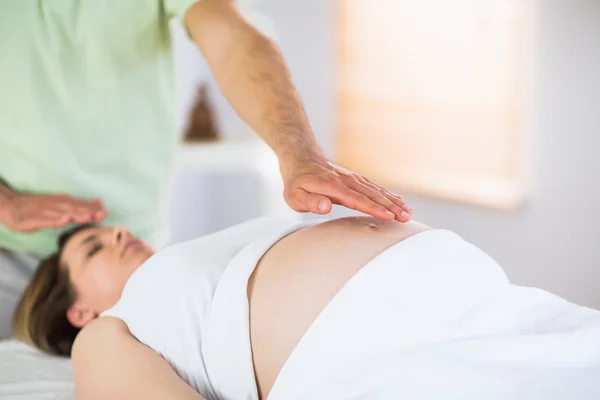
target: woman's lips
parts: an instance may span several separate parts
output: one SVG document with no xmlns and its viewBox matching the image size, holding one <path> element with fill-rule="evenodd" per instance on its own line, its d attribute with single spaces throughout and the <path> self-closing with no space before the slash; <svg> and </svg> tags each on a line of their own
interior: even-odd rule
<svg viewBox="0 0 600 400">
<path fill-rule="evenodd" d="M 131 239 L 126 245 L 124 249 L 124 253 L 125 252 L 129 250 L 136 249 L 142 246 L 142 242 L 136 239 Z"/>
</svg>

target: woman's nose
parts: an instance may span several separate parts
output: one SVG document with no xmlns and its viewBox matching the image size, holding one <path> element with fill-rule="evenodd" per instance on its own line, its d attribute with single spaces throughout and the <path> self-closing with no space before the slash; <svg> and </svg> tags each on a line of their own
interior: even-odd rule
<svg viewBox="0 0 600 400">
<path fill-rule="evenodd" d="M 113 237 L 113 243 L 116 244 L 120 243 L 126 236 L 127 232 L 125 228 L 121 226 L 118 226 L 114 228 Z"/>
</svg>

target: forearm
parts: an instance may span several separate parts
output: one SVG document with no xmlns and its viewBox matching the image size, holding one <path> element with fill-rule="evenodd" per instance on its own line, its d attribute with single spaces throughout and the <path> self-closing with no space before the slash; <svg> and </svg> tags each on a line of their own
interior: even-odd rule
<svg viewBox="0 0 600 400">
<path fill-rule="evenodd" d="M 194 26 L 191 22 L 189 26 L 193 37 L 207 56 L 209 63 L 222 92 L 236 111 L 267 143 L 281 159 L 322 157 L 321 151 L 315 139 L 305 111 L 282 56 L 275 43 L 264 36 L 238 15 L 227 19 L 229 23 L 219 33 L 225 38 L 220 41 L 224 48 L 216 49 L 213 41 L 200 36 L 194 36 Z M 198 3 L 206 5 L 205 14 L 210 14 L 211 0 Z M 237 13 L 236 9 L 228 9 L 228 13 Z"/>
<path fill-rule="evenodd" d="M 215 68 L 215 75 L 225 95 L 239 114 L 273 149 L 280 159 L 321 153 L 314 137 L 303 106 L 281 55 L 273 42 L 254 31 L 240 34 L 240 42 L 229 60 L 220 68 Z"/>
</svg>

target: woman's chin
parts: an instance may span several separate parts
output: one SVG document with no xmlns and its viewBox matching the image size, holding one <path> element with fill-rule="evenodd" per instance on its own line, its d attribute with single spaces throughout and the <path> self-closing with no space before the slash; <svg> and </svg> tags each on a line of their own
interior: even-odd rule
<svg viewBox="0 0 600 400">
<path fill-rule="evenodd" d="M 127 263 L 133 266 L 133 269 L 137 269 L 144 263 L 154 254 L 153 250 L 143 244 L 138 245 L 127 250 L 126 259 L 127 259 Z"/>
</svg>

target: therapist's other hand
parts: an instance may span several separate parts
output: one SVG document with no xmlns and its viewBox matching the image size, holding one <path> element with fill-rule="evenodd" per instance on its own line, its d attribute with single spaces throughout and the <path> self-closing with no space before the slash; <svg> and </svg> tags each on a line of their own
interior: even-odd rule
<svg viewBox="0 0 600 400">
<path fill-rule="evenodd" d="M 32 232 L 45 229 L 62 227 L 71 223 L 86 223 L 102 221 L 108 214 L 101 200 L 97 199 L 92 201 L 77 199 L 67 195 L 41 195 L 16 193 L 3 201 L 0 207 L 0 220 L 8 229 L 18 232 Z"/>
<path fill-rule="evenodd" d="M 383 220 L 396 220 L 400 222 L 408 222 L 411 218 L 412 208 L 405 204 L 403 197 L 394 194 L 363 176 L 336 165 L 324 158 L 319 156 L 306 160 L 295 160 L 291 162 L 280 162 L 281 171 L 284 182 L 284 197 L 288 205 L 297 212 L 310 212 L 318 214 L 328 214 L 332 208 L 332 204 L 341 205 L 364 213 Z"/>
</svg>

